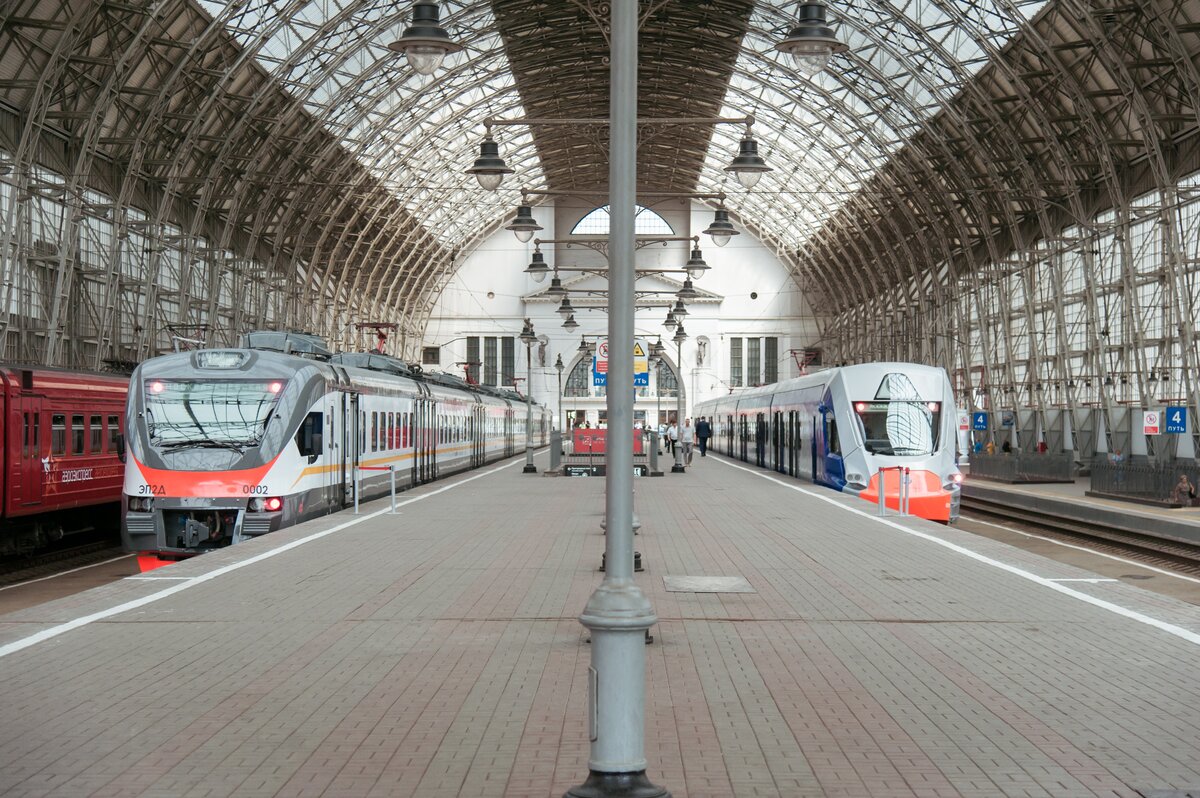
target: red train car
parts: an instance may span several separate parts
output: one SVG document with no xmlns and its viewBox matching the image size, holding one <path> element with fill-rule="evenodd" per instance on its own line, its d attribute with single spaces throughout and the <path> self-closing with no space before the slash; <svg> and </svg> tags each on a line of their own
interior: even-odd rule
<svg viewBox="0 0 1200 798">
<path fill-rule="evenodd" d="M 3 480 L 0 489 L 0 555 L 36 550 L 70 533 L 110 523 L 117 529 L 123 476 L 120 454 L 123 444 L 123 424 L 128 378 L 117 375 L 0 364 L 0 445 L 3 455 Z"/>
</svg>

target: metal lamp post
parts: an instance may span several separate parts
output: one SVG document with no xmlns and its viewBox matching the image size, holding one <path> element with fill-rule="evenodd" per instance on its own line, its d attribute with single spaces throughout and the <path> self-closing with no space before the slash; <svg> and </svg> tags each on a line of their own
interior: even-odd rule
<svg viewBox="0 0 1200 798">
<path fill-rule="evenodd" d="M 562 375 L 565 368 L 560 352 L 557 356 L 556 361 L 554 366 L 558 375 L 558 410 L 559 426 L 560 432 L 565 433 L 566 429 L 565 419 L 563 411 L 562 390 Z"/>
<path fill-rule="evenodd" d="M 531 346 L 536 340 L 531 320 L 527 318 L 519 339 L 525 344 L 527 355 L 527 381 L 526 400 L 527 410 L 526 417 L 525 448 L 526 460 L 523 473 L 537 473 L 537 469 L 533 462 L 532 431 L 532 402 L 531 395 L 532 391 Z"/>
<path fill-rule="evenodd" d="M 635 199 L 636 185 L 638 0 L 614 0 L 611 4 L 610 170 L 609 305 L 608 329 L 610 352 L 606 401 L 609 423 L 606 456 L 606 570 L 603 580 L 590 597 L 579 620 L 591 633 L 591 663 L 587 674 L 590 741 L 589 774 L 585 782 L 570 789 L 565 795 L 575 798 L 623 797 L 628 798 L 667 798 L 668 791 L 651 783 L 646 776 L 645 739 L 645 651 L 647 630 L 658 621 L 652 605 L 633 579 L 633 419 L 634 401 L 633 368 L 635 289 Z"/>
<path fill-rule="evenodd" d="M 675 447 L 675 462 L 672 468 L 672 473 L 685 473 L 686 469 L 682 461 L 682 432 L 684 405 L 682 374 L 682 343 L 687 338 L 682 321 L 677 326 L 673 340 L 677 345 L 677 361 L 676 365 L 677 387 L 677 410 L 676 427 L 678 431 L 679 441 Z"/>
</svg>

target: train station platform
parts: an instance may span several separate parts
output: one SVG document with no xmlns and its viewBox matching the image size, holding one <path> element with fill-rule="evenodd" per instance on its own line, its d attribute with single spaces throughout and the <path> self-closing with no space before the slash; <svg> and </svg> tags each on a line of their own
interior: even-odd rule
<svg viewBox="0 0 1200 798">
<path fill-rule="evenodd" d="M 964 498 L 980 500 L 1090 524 L 1103 524 L 1122 531 L 1153 535 L 1200 546 L 1200 507 L 1173 508 L 1087 495 L 1090 484 L 1087 478 L 1077 479 L 1073 482 L 1014 484 L 980 478 L 973 478 L 968 475 L 962 489 Z"/>
<path fill-rule="evenodd" d="M 0 617 L 0 794 L 20 796 L 557 796 L 587 776 L 585 686 L 590 650 L 577 616 L 600 577 L 604 480 L 522 474 L 520 459 L 404 493 L 394 516 L 386 499 L 363 507 L 363 514 L 329 517 L 61 600 Z M 644 571 L 636 576 L 661 618 L 647 651 L 647 775 L 677 796 L 1179 796 L 1200 786 L 1200 619 L 1197 607 L 952 528 L 905 517 L 878 518 L 872 505 L 709 456 L 681 475 L 635 480 Z"/>
</svg>

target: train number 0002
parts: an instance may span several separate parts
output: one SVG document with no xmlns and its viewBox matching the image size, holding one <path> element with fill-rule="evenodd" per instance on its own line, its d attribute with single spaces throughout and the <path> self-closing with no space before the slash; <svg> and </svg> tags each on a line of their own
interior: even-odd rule
<svg viewBox="0 0 1200 798">
<path fill-rule="evenodd" d="M 269 492 L 267 486 L 263 485 L 243 485 L 242 489 L 244 495 L 265 495 Z"/>
<path fill-rule="evenodd" d="M 138 487 L 138 495 L 165 496 L 165 486 L 161 485 L 141 484 Z"/>
</svg>

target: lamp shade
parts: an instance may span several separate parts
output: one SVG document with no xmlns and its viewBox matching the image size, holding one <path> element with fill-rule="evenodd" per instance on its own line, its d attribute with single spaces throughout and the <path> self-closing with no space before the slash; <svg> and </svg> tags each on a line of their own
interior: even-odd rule
<svg viewBox="0 0 1200 798">
<path fill-rule="evenodd" d="M 676 319 L 672 310 L 669 310 L 667 315 L 663 322 L 663 326 L 669 329 L 673 329 L 676 325 Z"/>
<path fill-rule="evenodd" d="M 776 50 L 791 55 L 797 70 L 807 77 L 811 77 L 826 68 L 833 53 L 846 50 L 848 46 L 836 39 L 833 31 L 827 23 L 825 5 L 820 2 L 811 2 L 800 5 L 798 22 L 789 32 L 786 38 L 775 46 Z"/>
<path fill-rule="evenodd" d="M 550 271 L 549 266 L 545 263 L 543 253 L 536 251 L 532 254 L 532 259 L 524 271 L 536 282 L 541 283 Z"/>
<path fill-rule="evenodd" d="M 566 320 L 562 323 L 563 328 L 569 331 L 573 331 L 579 327 L 579 325 L 575 320 L 573 314 L 567 316 Z"/>
<path fill-rule="evenodd" d="M 532 322 L 526 320 L 525 324 L 519 337 L 522 342 L 528 346 L 537 340 L 533 327 Z"/>
<path fill-rule="evenodd" d="M 561 353 L 557 355 L 554 367 L 561 375 L 562 371 L 566 368 L 563 362 Z"/>
<path fill-rule="evenodd" d="M 698 247 L 694 247 L 692 251 L 689 259 L 685 265 L 685 269 L 690 278 L 698 281 L 710 267 L 706 263 L 703 258 L 701 251 Z"/>
<path fill-rule="evenodd" d="M 490 191 L 496 190 L 502 181 L 505 174 L 512 174 L 514 170 L 508 168 L 503 159 L 499 156 L 498 143 L 489 135 L 481 142 L 480 155 L 466 172 L 475 176 L 481 188 Z"/>
<path fill-rule="evenodd" d="M 689 312 L 686 308 L 682 299 L 678 299 L 672 311 L 676 319 L 680 319 L 684 316 L 688 315 Z"/>
<path fill-rule="evenodd" d="M 557 310 L 558 313 L 565 318 L 569 316 L 573 315 L 575 309 L 571 304 L 569 296 L 564 296 L 560 305 Z"/>
<path fill-rule="evenodd" d="M 557 275 L 557 273 L 552 277 L 550 286 L 546 290 L 545 292 L 547 296 L 556 297 L 566 296 L 567 291 L 562 285 L 561 279 Z"/>
<path fill-rule="evenodd" d="M 387 45 L 389 49 L 405 54 L 414 70 L 419 74 L 430 75 L 437 71 L 447 54 L 463 50 L 463 46 L 451 40 L 447 32 L 439 24 L 439 8 L 437 2 L 423 2 L 419 1 L 413 4 L 413 23 L 404 33 L 400 39 Z"/>
<path fill-rule="evenodd" d="M 728 211 L 724 209 L 716 209 L 714 216 L 714 221 L 702 232 L 712 237 L 713 244 L 720 247 L 725 246 L 733 235 L 739 234 L 729 219 Z M 694 254 L 700 251 L 695 249 Z"/>
<path fill-rule="evenodd" d="M 518 206 L 516 215 L 504 228 L 513 232 L 518 240 L 523 243 L 530 241 L 534 232 L 544 229 L 533 219 L 531 206 L 525 204 Z"/>
<path fill-rule="evenodd" d="M 725 170 L 734 173 L 741 185 L 748 189 L 752 188 L 756 185 L 763 173 L 773 171 L 758 153 L 758 145 L 756 140 L 748 135 L 740 141 L 739 153 Z"/>
<path fill-rule="evenodd" d="M 689 278 L 684 281 L 683 287 L 675 294 L 681 300 L 694 299 L 700 295 L 694 288 L 691 279 Z"/>
<path fill-rule="evenodd" d="M 685 331 L 682 322 L 677 327 L 672 340 L 677 344 L 681 344 L 688 337 Z"/>
</svg>

